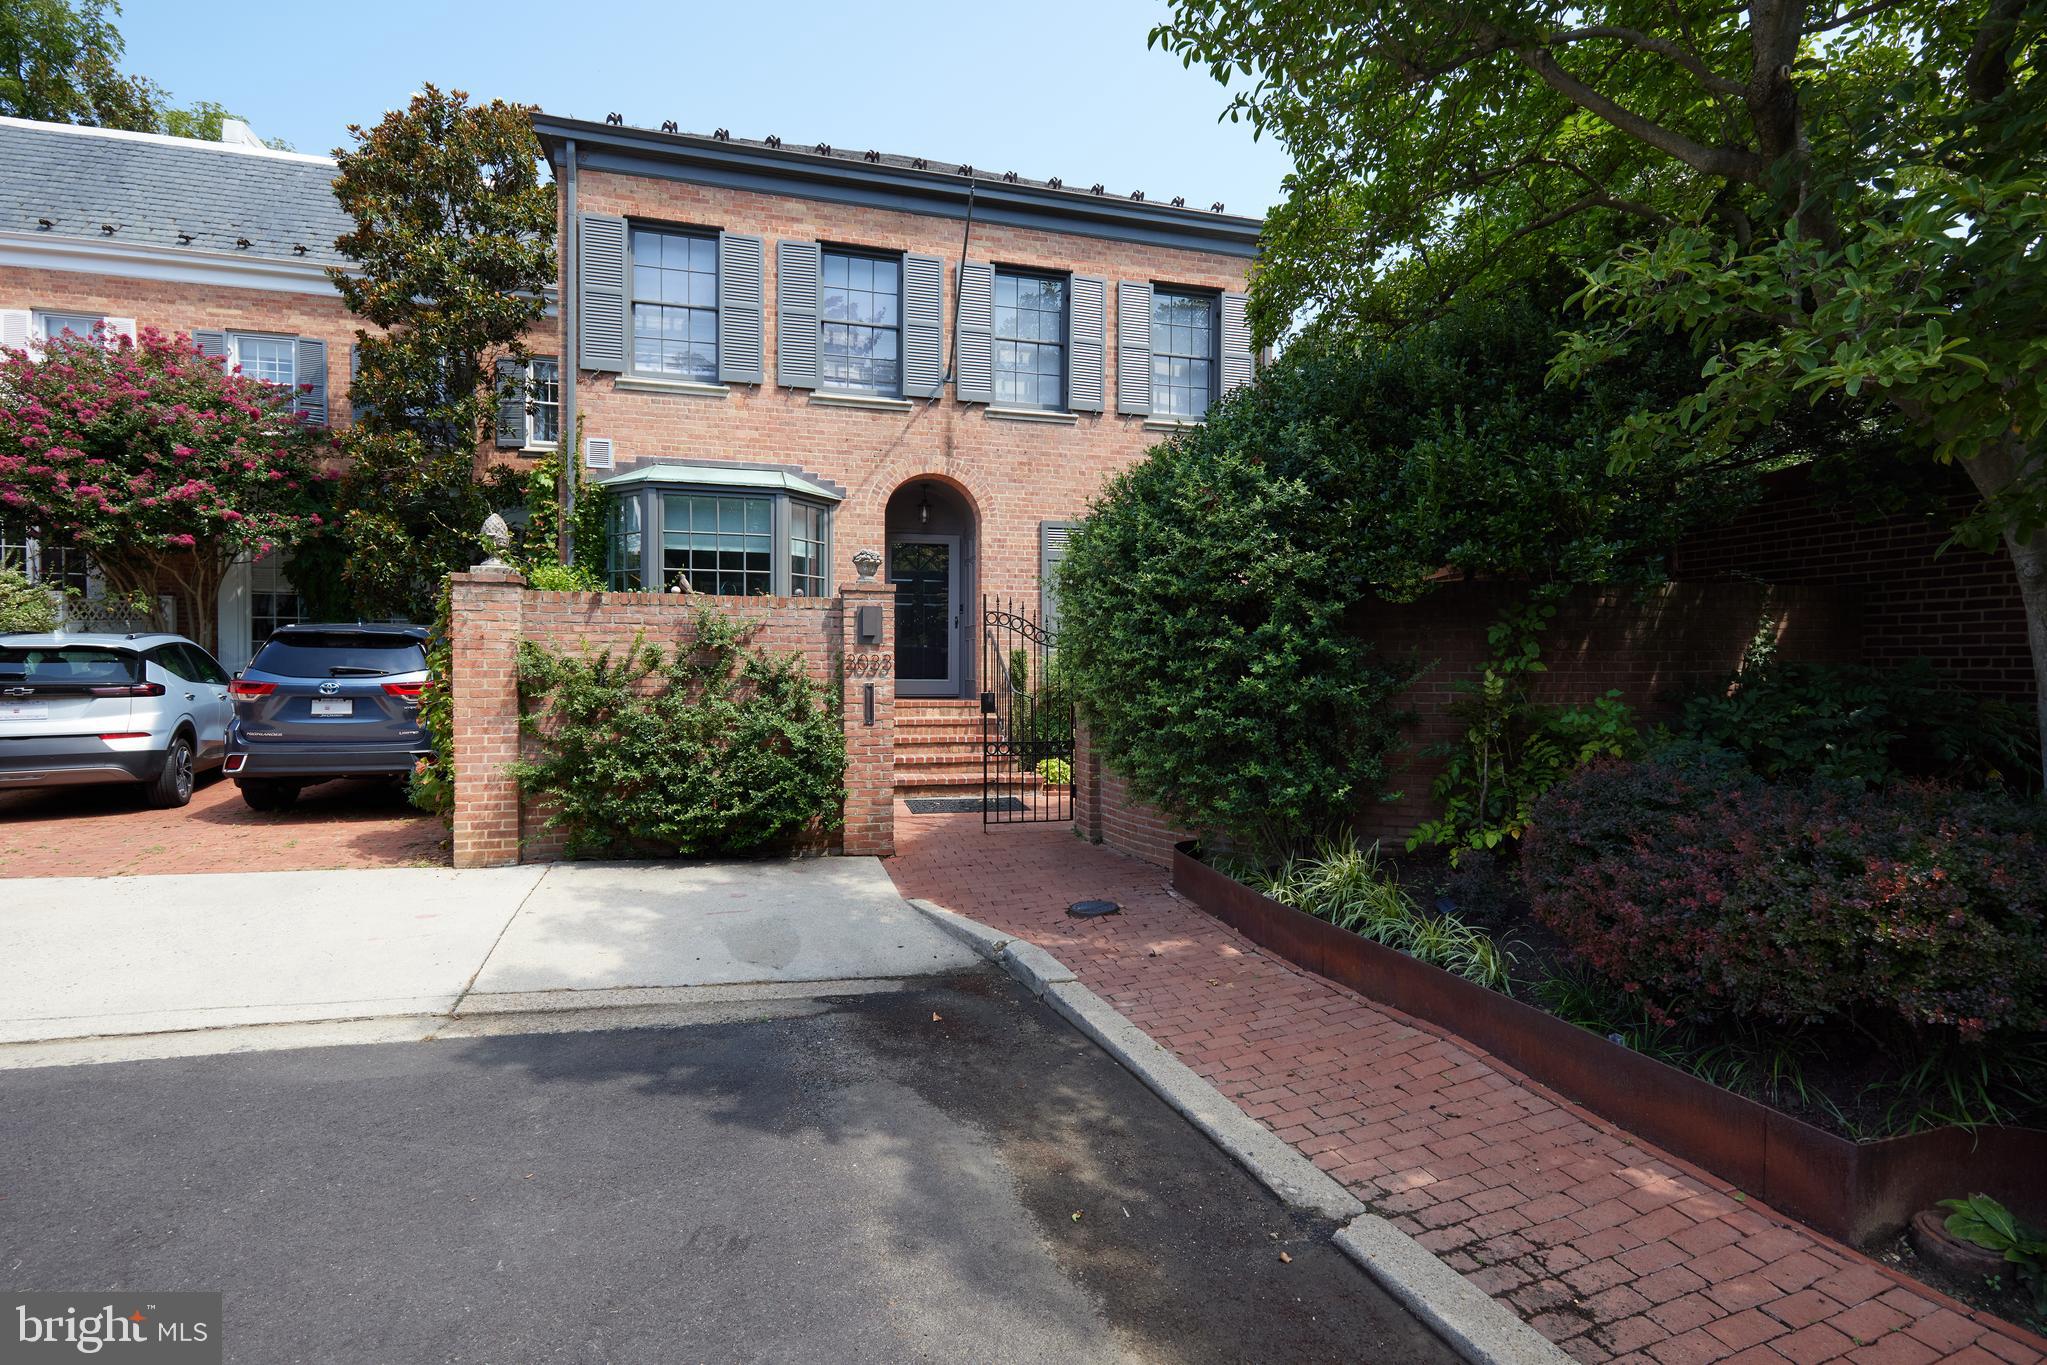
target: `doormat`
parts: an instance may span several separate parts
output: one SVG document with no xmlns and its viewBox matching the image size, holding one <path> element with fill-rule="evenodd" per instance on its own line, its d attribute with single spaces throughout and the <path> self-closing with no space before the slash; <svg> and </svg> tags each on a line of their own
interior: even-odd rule
<svg viewBox="0 0 2047 1365">
<path fill-rule="evenodd" d="M 1000 812 L 1023 812 L 1025 808 L 1021 800 L 1015 797 L 996 798 L 984 807 L 984 797 L 927 798 L 906 798 L 906 804 L 911 812 L 917 814 L 961 813 L 979 813 L 985 810 Z"/>
</svg>

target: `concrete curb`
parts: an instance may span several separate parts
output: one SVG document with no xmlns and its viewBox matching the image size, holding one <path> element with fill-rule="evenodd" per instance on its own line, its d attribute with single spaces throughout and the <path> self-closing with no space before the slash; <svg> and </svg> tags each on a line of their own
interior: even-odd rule
<svg viewBox="0 0 2047 1365">
<path fill-rule="evenodd" d="M 951 935 L 1003 969 L 1121 1063 L 1289 1206 L 1343 1223 L 1333 1240 L 1361 1269 L 1473 1365 L 1568 1365 L 1569 1358 L 1540 1334 L 1390 1223 L 1374 1214 L 1330 1176 L 1235 1105 L 1165 1048 L 1086 987 L 1051 954 L 924 899 L 908 902 Z"/>
<path fill-rule="evenodd" d="M 1465 1360 L 1488 1365 L 1554 1365 L 1571 1359 L 1528 1324 L 1511 1313 L 1408 1236 L 1377 1215 L 1366 1213 L 1339 1230 L 1334 1240 L 1375 1282 L 1427 1324 Z"/>
</svg>

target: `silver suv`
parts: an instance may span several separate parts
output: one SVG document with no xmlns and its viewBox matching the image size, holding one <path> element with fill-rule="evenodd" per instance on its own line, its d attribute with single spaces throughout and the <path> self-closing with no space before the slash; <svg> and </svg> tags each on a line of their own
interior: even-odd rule
<svg viewBox="0 0 2047 1365">
<path fill-rule="evenodd" d="M 0 790 L 99 783 L 139 783 L 151 805 L 161 808 L 181 807 L 190 800 L 197 772 L 222 764 L 232 711 L 228 674 L 208 652 L 187 638 L 170 634 L 0 634 Z"/>
</svg>

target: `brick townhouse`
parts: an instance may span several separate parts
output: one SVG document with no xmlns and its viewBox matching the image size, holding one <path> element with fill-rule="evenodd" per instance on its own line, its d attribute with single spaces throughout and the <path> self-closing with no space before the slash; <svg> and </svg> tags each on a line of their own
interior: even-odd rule
<svg viewBox="0 0 2047 1365">
<path fill-rule="evenodd" d="M 1039 601 L 1045 568 L 1103 483 L 1253 372 L 1242 295 L 1261 222 L 1201 207 L 868 150 L 663 132 L 539 115 L 534 125 L 553 165 L 563 204 L 560 354 L 577 356 L 576 381 L 561 397 L 564 429 L 582 431 L 582 477 L 611 495 L 610 570 L 615 587 L 670 588 L 681 574 L 696 591 L 797 596 L 833 593 L 862 547 L 885 554 L 884 577 L 897 585 L 898 696 L 961 699 L 975 694 L 981 596 Z"/>
<path fill-rule="evenodd" d="M 247 373 L 302 390 L 299 405 L 313 421 L 339 426 L 348 419 L 347 391 L 357 325 L 326 273 L 345 263 L 334 242 L 353 225 L 331 192 L 336 163 L 329 157 L 275 151 L 253 139 L 217 142 L 0 118 L 0 345 L 31 348 L 66 329 L 85 335 L 98 323 L 129 335 L 142 326 L 186 335 Z M 169 627 L 197 635 L 196 611 L 214 612 L 220 658 L 231 670 L 247 662 L 253 646 L 278 625 L 303 619 L 304 603 L 283 572 L 284 553 L 237 565 L 214 604 L 161 600 L 158 611 Z M 40 580 L 93 591 L 95 572 L 76 551 L 40 543 L 33 527 L 0 519 L 0 562 L 24 568 Z M 533 456 L 553 448 L 554 356 L 533 359 L 533 402 L 501 424 L 494 446 Z"/>
</svg>

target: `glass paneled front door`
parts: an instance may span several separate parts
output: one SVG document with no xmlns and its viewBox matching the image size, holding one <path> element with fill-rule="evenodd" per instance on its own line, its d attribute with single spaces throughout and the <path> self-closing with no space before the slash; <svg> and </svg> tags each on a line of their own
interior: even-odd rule
<svg viewBox="0 0 2047 1365">
<path fill-rule="evenodd" d="M 959 680 L 954 642 L 955 605 L 957 598 L 957 545 L 953 537 L 899 537 L 890 543 L 889 579 L 896 586 L 895 651 L 898 695 L 957 696 Z"/>
</svg>

